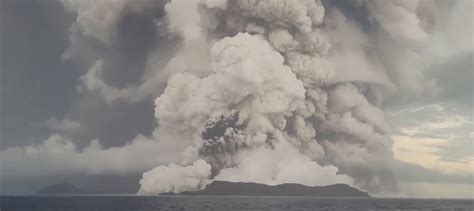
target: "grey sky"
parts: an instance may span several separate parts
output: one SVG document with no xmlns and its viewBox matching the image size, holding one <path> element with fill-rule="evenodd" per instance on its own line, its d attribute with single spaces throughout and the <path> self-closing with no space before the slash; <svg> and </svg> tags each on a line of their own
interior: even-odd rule
<svg viewBox="0 0 474 211">
<path fill-rule="evenodd" d="M 2 117 L 3 127 L 1 132 L 2 136 L 1 148 L 26 144 L 34 142 L 37 138 L 45 135 L 49 132 L 41 128 L 42 121 L 56 115 L 60 117 L 67 113 L 73 101 L 75 94 L 74 84 L 79 74 L 77 66 L 62 62 L 59 56 L 67 45 L 67 39 L 64 35 L 67 31 L 68 25 L 71 19 L 64 11 L 61 4 L 53 2 L 45 3 L 38 1 L 2 1 L 1 13 L 2 55 L 1 65 L 2 79 Z"/>
</svg>

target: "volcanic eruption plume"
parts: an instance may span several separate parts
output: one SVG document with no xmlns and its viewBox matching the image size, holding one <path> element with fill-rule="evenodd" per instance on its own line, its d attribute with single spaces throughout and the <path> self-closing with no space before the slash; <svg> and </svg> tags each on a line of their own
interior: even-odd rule
<svg viewBox="0 0 474 211">
<path fill-rule="evenodd" d="M 83 78 L 85 89 L 99 89 L 109 96 L 108 100 L 128 100 L 132 102 L 146 96 L 155 96 L 155 114 L 158 125 L 155 133 L 178 137 L 172 141 L 186 146 L 179 163 L 158 166 L 142 175 L 140 194 L 157 194 L 165 192 L 178 192 L 202 189 L 213 180 L 252 182 L 269 184 L 298 183 L 311 186 L 347 183 L 368 191 L 378 191 L 396 188 L 396 182 L 391 171 L 393 157 L 390 129 L 384 118 L 383 106 L 387 96 L 400 100 L 424 94 L 433 86 L 433 82 L 422 78 L 418 57 L 435 21 L 436 7 L 431 0 L 390 1 L 362 0 L 345 1 L 295 0 L 178 0 L 164 1 L 142 0 L 99 1 L 105 9 L 100 11 L 105 19 L 98 22 L 91 13 L 100 13 L 87 7 L 87 1 L 68 0 L 66 5 L 78 14 L 77 22 L 84 32 L 106 43 L 113 39 L 115 22 L 124 11 L 139 11 L 162 6 L 165 16 L 157 25 L 164 28 L 168 35 L 180 38 L 174 54 L 164 69 L 139 85 L 118 90 L 103 83 L 92 83 L 94 75 Z M 167 85 L 163 93 L 153 93 L 154 83 Z M 149 63 L 153 63 L 153 56 L 149 56 Z M 100 69 L 100 60 L 94 70 Z"/>
</svg>

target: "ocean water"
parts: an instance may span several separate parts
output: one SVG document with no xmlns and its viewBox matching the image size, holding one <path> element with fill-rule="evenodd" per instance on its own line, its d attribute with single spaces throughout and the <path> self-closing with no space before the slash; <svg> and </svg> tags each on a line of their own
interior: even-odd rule
<svg viewBox="0 0 474 211">
<path fill-rule="evenodd" d="M 329 211 L 348 210 L 373 210 L 434 211 L 470 211 L 474 210 L 474 200 L 422 199 L 394 199 L 372 198 L 321 198 L 299 197 L 253 197 L 219 196 L 110 196 L 0 196 L 0 210 L 3 211 L 137 211 L 160 210 L 221 210 L 225 211 L 230 210 L 325 210 Z"/>
</svg>

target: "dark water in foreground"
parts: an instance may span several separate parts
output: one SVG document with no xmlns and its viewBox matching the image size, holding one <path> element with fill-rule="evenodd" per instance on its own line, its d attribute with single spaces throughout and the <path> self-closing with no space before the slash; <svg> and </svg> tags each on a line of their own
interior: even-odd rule
<svg viewBox="0 0 474 211">
<path fill-rule="evenodd" d="M 157 210 L 266 210 L 404 210 L 413 210 L 442 211 L 446 210 L 461 211 L 470 211 L 474 210 L 474 200 L 402 199 L 358 198 L 319 198 L 297 197 L 253 197 L 211 196 L 160 196 L 158 197 L 148 196 L 37 196 L 0 196 L 0 211 L 115 211 L 134 211 Z"/>
</svg>

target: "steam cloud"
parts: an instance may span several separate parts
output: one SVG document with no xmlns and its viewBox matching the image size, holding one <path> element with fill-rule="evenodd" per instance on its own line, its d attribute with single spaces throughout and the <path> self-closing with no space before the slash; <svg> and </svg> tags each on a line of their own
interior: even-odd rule
<svg viewBox="0 0 474 211">
<path fill-rule="evenodd" d="M 325 185 L 344 182 L 372 192 L 396 189 L 396 184 L 391 169 L 393 158 L 390 130 L 384 118 L 383 107 L 387 97 L 398 100 L 429 94 L 435 89 L 435 83 L 422 77 L 420 55 L 436 21 L 436 5 L 430 0 L 392 1 L 358 0 L 347 2 L 351 8 L 339 8 L 337 1 L 303 0 L 174 0 L 168 1 L 146 0 L 95 1 L 64 0 L 65 7 L 78 15 L 71 32 L 72 45 L 77 34 L 93 38 L 105 45 L 114 45 L 118 21 L 123 14 L 163 7 L 165 18 L 156 20 L 157 26 L 166 29 L 167 35 L 178 37 L 181 41 L 165 67 L 151 54 L 148 59 L 148 66 L 140 85 L 117 88 L 108 84 L 101 78 L 102 60 L 98 60 L 82 78 L 79 88 L 97 92 L 110 102 L 122 100 L 132 103 L 140 101 L 150 96 L 155 97 L 155 113 L 158 123 L 155 133 L 186 146 L 179 163 L 156 167 L 142 175 L 140 194 L 157 194 L 165 192 L 178 192 L 202 189 L 213 180 L 258 182 L 267 184 L 298 183 L 309 185 Z M 161 94 L 159 87 L 166 84 L 166 90 Z M 351 15 L 349 9 L 363 16 Z M 79 47 L 71 46 L 70 52 Z"/>
</svg>

